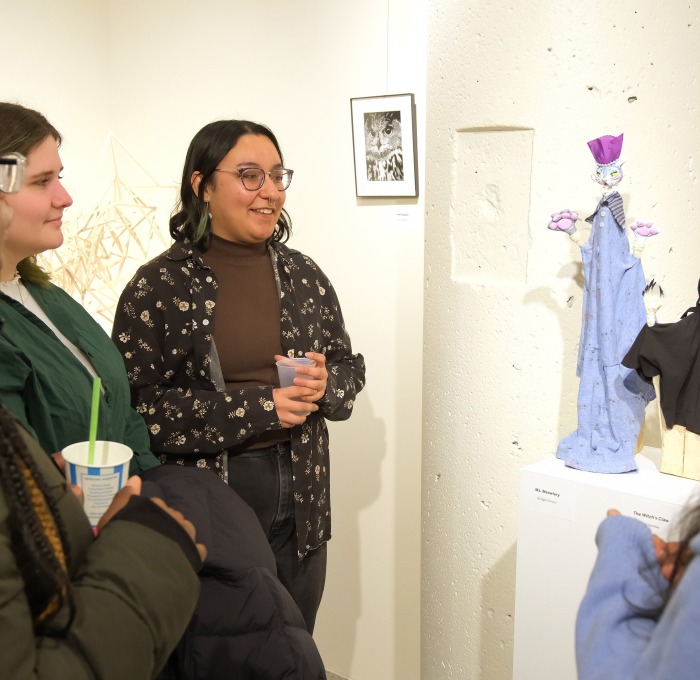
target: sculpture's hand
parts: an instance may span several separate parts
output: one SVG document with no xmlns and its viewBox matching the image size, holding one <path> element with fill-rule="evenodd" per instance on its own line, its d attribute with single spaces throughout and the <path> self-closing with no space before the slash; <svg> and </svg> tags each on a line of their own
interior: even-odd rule
<svg viewBox="0 0 700 680">
<path fill-rule="evenodd" d="M 566 209 L 552 214 L 550 222 L 548 224 L 548 229 L 556 231 L 562 231 L 568 234 L 572 241 L 581 248 L 584 244 L 586 239 L 581 233 L 577 231 L 576 224 L 578 220 L 578 212 Z"/>
<path fill-rule="evenodd" d="M 655 224 L 649 221 L 636 221 L 629 225 L 634 234 L 634 239 L 632 251 L 636 257 L 641 257 L 642 252 L 646 244 L 647 239 L 652 236 L 657 235 L 659 231 Z"/>
<path fill-rule="evenodd" d="M 567 209 L 551 214 L 551 219 L 547 226 L 550 230 L 559 231 L 563 231 L 571 235 L 576 231 L 576 223 L 578 220 L 578 216 L 577 212 Z"/>
<path fill-rule="evenodd" d="M 663 289 L 658 285 L 654 279 L 650 281 L 642 293 L 647 317 L 647 325 L 652 326 L 656 324 L 656 315 L 662 304 L 662 299 L 664 295 Z"/>
<path fill-rule="evenodd" d="M 659 230 L 653 221 L 635 221 L 630 225 L 630 229 L 633 231 L 635 238 L 644 240 L 659 233 Z"/>
</svg>

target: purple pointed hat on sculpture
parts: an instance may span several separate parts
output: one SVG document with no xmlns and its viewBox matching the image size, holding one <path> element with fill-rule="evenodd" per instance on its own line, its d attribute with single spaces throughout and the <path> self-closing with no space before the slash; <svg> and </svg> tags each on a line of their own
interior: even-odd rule
<svg viewBox="0 0 700 680">
<path fill-rule="evenodd" d="M 623 133 L 618 136 L 605 135 L 588 142 L 589 148 L 597 164 L 602 165 L 607 165 L 613 163 L 618 160 L 621 154 L 621 150 L 623 141 Z"/>
</svg>

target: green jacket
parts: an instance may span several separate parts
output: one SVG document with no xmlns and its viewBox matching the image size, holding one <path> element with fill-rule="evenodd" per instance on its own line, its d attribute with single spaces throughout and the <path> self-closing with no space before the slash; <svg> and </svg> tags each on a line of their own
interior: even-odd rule
<svg viewBox="0 0 700 680">
<path fill-rule="evenodd" d="M 6 407 L 39 442 L 45 451 L 52 453 L 62 450 L 67 445 L 88 439 L 92 391 L 92 376 L 46 325 L 22 305 L 1 293 L 0 316 L 3 323 L 0 338 L 0 399 Z M 100 403 L 97 438 L 124 443 L 134 451 L 130 472 L 134 474 L 157 465 L 158 461 L 151 453 L 148 433 L 144 421 L 130 406 L 130 394 L 122 357 L 105 332 L 86 310 L 61 289 L 52 285 L 47 288 L 24 282 L 35 300 L 60 331 L 86 355 L 101 378 L 104 391 Z"/>
<path fill-rule="evenodd" d="M 0 672 L 0 676 L 14 680 L 149 680 L 160 670 L 185 629 L 198 598 L 199 582 L 195 572 L 186 534 L 165 512 L 146 499 L 132 500 L 124 511 L 117 514 L 95 540 L 80 504 L 48 457 L 27 434 L 22 433 L 41 475 L 47 480 L 66 528 L 74 610 L 72 620 L 67 603 L 56 616 L 55 622 L 60 628 L 69 625 L 63 634 L 44 637 L 35 634 L 22 578 L 12 550 L 6 496 L 0 492 Z M 164 532 L 148 527 L 168 523 Z M 134 519 L 141 513 L 144 524 Z M 186 539 L 181 542 L 178 532 Z"/>
</svg>

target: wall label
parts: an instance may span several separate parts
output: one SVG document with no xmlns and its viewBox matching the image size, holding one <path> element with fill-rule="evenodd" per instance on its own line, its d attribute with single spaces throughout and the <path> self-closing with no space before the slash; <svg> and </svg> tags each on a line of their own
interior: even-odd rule
<svg viewBox="0 0 700 680">
<path fill-rule="evenodd" d="M 629 496 L 610 506 L 616 508 L 623 514 L 634 518 L 646 524 L 652 532 L 665 540 L 677 540 L 680 527 L 677 520 L 682 509 L 682 505 L 678 505 L 649 498 L 633 497 Z"/>
<path fill-rule="evenodd" d="M 657 534 L 666 541 L 671 526 L 671 520 L 677 515 L 679 508 L 668 505 L 664 503 L 653 503 L 653 508 L 648 507 L 644 510 L 631 508 L 626 513 L 647 525 L 653 533 Z"/>
<path fill-rule="evenodd" d="M 664 523 L 669 523 L 669 519 L 662 516 L 653 515 L 633 510 L 633 516 L 642 520 L 647 520 L 659 522 Z"/>
<path fill-rule="evenodd" d="M 545 478 L 541 475 L 534 475 L 524 470 L 521 481 L 521 496 L 523 505 L 529 509 L 560 517 L 570 521 L 574 521 L 575 513 L 575 495 L 569 481 L 550 477 Z"/>
</svg>

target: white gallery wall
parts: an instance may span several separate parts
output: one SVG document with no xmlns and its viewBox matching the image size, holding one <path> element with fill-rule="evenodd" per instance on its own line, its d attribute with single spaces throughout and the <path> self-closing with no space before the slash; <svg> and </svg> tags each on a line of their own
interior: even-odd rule
<svg viewBox="0 0 700 680">
<path fill-rule="evenodd" d="M 672 322 L 697 299 L 699 236 L 697 224 L 700 83 L 700 12 L 697 3 L 662 4 L 651 0 L 524 2 L 437 0 L 431 4 L 428 35 L 425 339 L 424 371 L 422 677 L 426 679 L 506 680 L 511 677 L 519 468 L 554 453 L 559 440 L 575 428 L 577 388 L 575 365 L 581 320 L 582 274 L 579 252 L 566 235 L 546 229 L 551 213 L 568 207 L 587 217 L 595 208 L 601 193 L 589 177 L 595 165 L 585 142 L 602 135 L 624 133 L 624 180 L 620 186 L 628 220 L 653 219 L 662 230 L 648 245 L 642 259 L 646 275 L 659 279 L 667 295 L 659 319 Z"/>
<path fill-rule="evenodd" d="M 188 142 L 199 128 L 214 119 L 243 117 L 269 124 L 280 140 L 287 164 L 296 174 L 286 204 L 294 223 L 293 245 L 315 258 L 336 286 L 354 348 L 366 356 L 368 382 L 350 421 L 331 425 L 333 528 L 327 585 L 315 635 L 328 670 L 354 680 L 420 677 L 420 492 L 423 247 L 423 200 L 356 199 L 350 120 L 350 97 L 415 92 L 419 125 L 419 158 L 424 156 L 425 0 L 288 3 L 277 0 L 255 4 L 233 1 L 131 0 L 27 0 L 2 7 L 3 51 L 20 55 L 0 79 L 0 99 L 27 104 L 45 113 L 66 137 L 62 151 L 67 186 L 75 197 L 74 213 L 91 207 L 102 191 L 94 171 L 109 131 L 158 183 L 178 183 Z"/>
<path fill-rule="evenodd" d="M 108 79 L 109 59 L 108 2 L 93 2 L 89 0 L 68 0 L 59 3 L 48 0 L 33 0 L 15 3 L 3 0 L 0 15 L 4 46 L 7 50 L 7 61 L 0 79 L 0 96 L 2 100 L 19 103 L 39 110 L 54 124 L 64 137 L 61 155 L 65 165 L 64 182 L 77 204 L 89 201 L 93 187 L 90 179 L 111 123 L 110 83 Z"/>
</svg>

